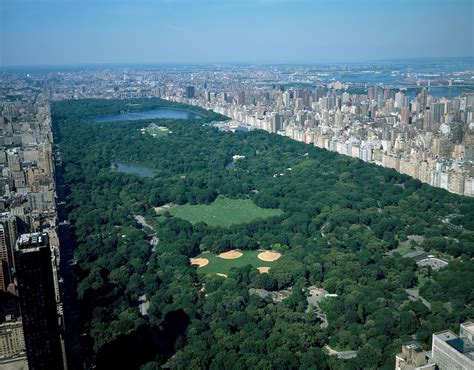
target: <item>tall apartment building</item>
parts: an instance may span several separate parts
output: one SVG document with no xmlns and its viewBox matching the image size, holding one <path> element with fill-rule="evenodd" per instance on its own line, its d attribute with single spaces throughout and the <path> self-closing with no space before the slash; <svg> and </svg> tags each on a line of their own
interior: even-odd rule
<svg viewBox="0 0 474 370">
<path fill-rule="evenodd" d="M 15 245 L 15 257 L 16 277 L 18 288 L 28 362 L 30 370 L 49 369 L 54 370 L 63 368 L 63 363 L 54 284 L 48 235 L 44 233 L 22 234 Z"/>
<path fill-rule="evenodd" d="M 238 91 L 237 100 L 237 104 L 240 105 L 245 105 L 246 103 L 245 97 L 245 93 L 244 91 L 240 91 L 239 93 Z"/>
<path fill-rule="evenodd" d="M 13 282 L 11 271 L 14 266 L 13 251 L 15 242 L 18 235 L 18 224 L 15 216 L 9 215 L 0 218 L 0 290 L 7 291 L 9 284 Z"/>
<path fill-rule="evenodd" d="M 21 320 L 16 320 L 6 319 L 8 320 L 0 325 L 0 360 L 3 358 L 12 358 L 22 356 L 24 356 L 26 351 L 25 344 L 22 322 Z"/>
<path fill-rule="evenodd" d="M 283 118 L 280 114 L 276 113 L 272 115 L 271 128 L 271 132 L 274 133 L 275 133 L 282 128 L 282 124 Z"/>
<path fill-rule="evenodd" d="M 474 369 L 474 322 L 467 322 L 460 325 L 460 332 L 459 336 L 448 330 L 436 333 L 433 334 L 432 345 L 432 357 L 433 361 L 437 366 L 439 370 L 470 370 Z"/>
<path fill-rule="evenodd" d="M 191 99 L 195 97 L 195 87 L 193 86 L 187 86 L 186 89 L 186 98 Z"/>
</svg>

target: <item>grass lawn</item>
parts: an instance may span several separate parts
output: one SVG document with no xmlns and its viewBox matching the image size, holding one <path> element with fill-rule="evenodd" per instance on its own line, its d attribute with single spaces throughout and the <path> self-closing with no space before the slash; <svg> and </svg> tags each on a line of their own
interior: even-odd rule
<svg viewBox="0 0 474 370">
<path fill-rule="evenodd" d="M 429 278 L 424 276 L 423 275 L 419 270 L 418 272 L 417 270 L 416 274 L 418 281 L 416 288 L 420 288 L 427 282 L 431 280 L 433 280 Z"/>
<path fill-rule="evenodd" d="M 400 246 L 398 247 L 392 251 L 392 253 L 395 252 L 400 253 L 398 254 L 404 255 L 411 252 L 416 251 L 416 248 L 415 248 L 408 246 Z"/>
<path fill-rule="evenodd" d="M 172 207 L 169 212 L 174 216 L 194 223 L 203 222 L 211 226 L 222 226 L 226 227 L 235 224 L 246 223 L 255 220 L 279 215 L 284 212 L 279 209 L 271 209 L 261 208 L 256 205 L 249 199 L 231 199 L 223 197 L 219 197 L 211 204 L 192 205 L 188 204 Z"/>
<path fill-rule="evenodd" d="M 217 273 L 228 274 L 233 267 L 242 267 L 247 265 L 251 265 L 255 267 L 274 267 L 279 261 L 270 262 L 266 262 L 258 259 L 257 255 L 263 251 L 240 251 L 244 254 L 240 258 L 234 259 L 224 259 L 217 256 L 209 252 L 205 252 L 199 255 L 198 258 L 204 258 L 209 260 L 209 262 L 206 266 L 197 268 L 197 273 L 208 274 L 213 274 Z"/>
<path fill-rule="evenodd" d="M 169 132 L 170 132 L 168 128 L 154 125 L 150 125 L 150 126 L 144 129 L 148 134 L 156 138 L 161 137 L 167 136 Z"/>
</svg>

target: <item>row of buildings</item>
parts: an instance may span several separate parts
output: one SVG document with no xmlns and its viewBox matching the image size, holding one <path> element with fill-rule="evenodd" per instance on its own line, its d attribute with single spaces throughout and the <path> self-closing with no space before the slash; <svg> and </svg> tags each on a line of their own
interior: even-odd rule
<svg viewBox="0 0 474 370">
<path fill-rule="evenodd" d="M 236 92 L 232 97 L 223 93 L 212 95 L 207 92 L 189 99 L 187 93 L 181 96 L 174 94 L 165 95 L 170 99 L 198 105 L 225 115 L 242 124 L 286 136 L 299 141 L 393 169 L 436 187 L 442 188 L 454 193 L 474 197 L 474 93 L 450 99 L 432 97 L 426 88 L 422 88 L 412 100 L 402 91 L 375 86 L 370 86 L 367 94 L 351 94 L 346 91 L 314 89 L 275 91 L 265 94 L 258 100 L 245 98 L 245 91 Z"/>
<path fill-rule="evenodd" d="M 20 86 L 16 90 L 10 89 L 8 96 L 4 90 L 0 90 L 0 272 L 0 368 L 4 366 L 13 369 L 62 369 L 66 367 L 63 335 L 63 308 L 60 291 L 60 280 L 58 274 L 60 259 L 59 239 L 57 233 L 56 191 L 53 156 L 53 143 L 49 97 L 44 91 L 30 85 Z M 13 97 L 14 91 L 21 91 L 18 96 Z"/>
</svg>

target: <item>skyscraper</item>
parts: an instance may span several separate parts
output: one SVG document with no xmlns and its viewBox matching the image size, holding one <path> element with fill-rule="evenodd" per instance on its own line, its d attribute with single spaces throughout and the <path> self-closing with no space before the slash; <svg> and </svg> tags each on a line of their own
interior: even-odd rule
<svg viewBox="0 0 474 370">
<path fill-rule="evenodd" d="M 239 93 L 238 91 L 237 103 L 240 105 L 245 105 L 245 93 L 244 91 L 240 91 Z"/>
<path fill-rule="evenodd" d="M 28 362 L 30 370 L 49 369 L 53 370 L 63 368 L 59 329 L 51 261 L 51 254 L 47 233 L 22 234 L 16 243 L 15 254 L 15 269 L 18 288 Z"/>
<path fill-rule="evenodd" d="M 15 216 L 11 215 L 0 218 L 0 290 L 7 291 L 8 286 L 12 281 L 11 271 L 14 266 L 13 254 L 14 244 L 18 235 L 17 226 L 17 221 Z"/>
<path fill-rule="evenodd" d="M 420 104 L 420 110 L 424 111 L 427 105 L 427 92 L 426 88 L 423 87 L 420 91 L 417 97 L 418 100 Z"/>
<path fill-rule="evenodd" d="M 432 112 L 433 117 L 433 122 L 438 124 L 441 123 L 441 120 L 444 114 L 445 104 L 443 103 L 432 103 L 430 109 Z"/>
<path fill-rule="evenodd" d="M 276 113 L 277 114 L 272 115 L 271 128 L 271 132 L 274 133 L 275 133 L 282 128 L 282 116 Z"/>
<path fill-rule="evenodd" d="M 186 98 L 191 99 L 195 97 L 195 87 L 193 86 L 187 86 L 186 89 Z"/>
</svg>

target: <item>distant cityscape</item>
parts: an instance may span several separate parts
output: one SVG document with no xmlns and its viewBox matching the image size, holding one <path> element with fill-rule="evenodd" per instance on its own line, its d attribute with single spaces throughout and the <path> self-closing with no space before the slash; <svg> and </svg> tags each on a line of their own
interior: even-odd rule
<svg viewBox="0 0 474 370">
<path fill-rule="evenodd" d="M 204 107 L 232 118 L 225 124 L 226 129 L 237 130 L 261 129 L 382 166 L 392 168 L 428 184 L 462 195 L 474 196 L 474 68 L 472 58 L 457 64 L 449 62 L 427 64 L 413 63 L 307 66 L 182 66 L 94 68 L 66 70 L 54 72 L 3 74 L 3 93 L 13 99 L 16 94 L 5 87 L 14 85 L 19 94 L 31 88 L 29 81 L 41 87 L 52 99 L 157 97 Z M 18 102 L 5 102 L 5 119 Z"/>
</svg>

